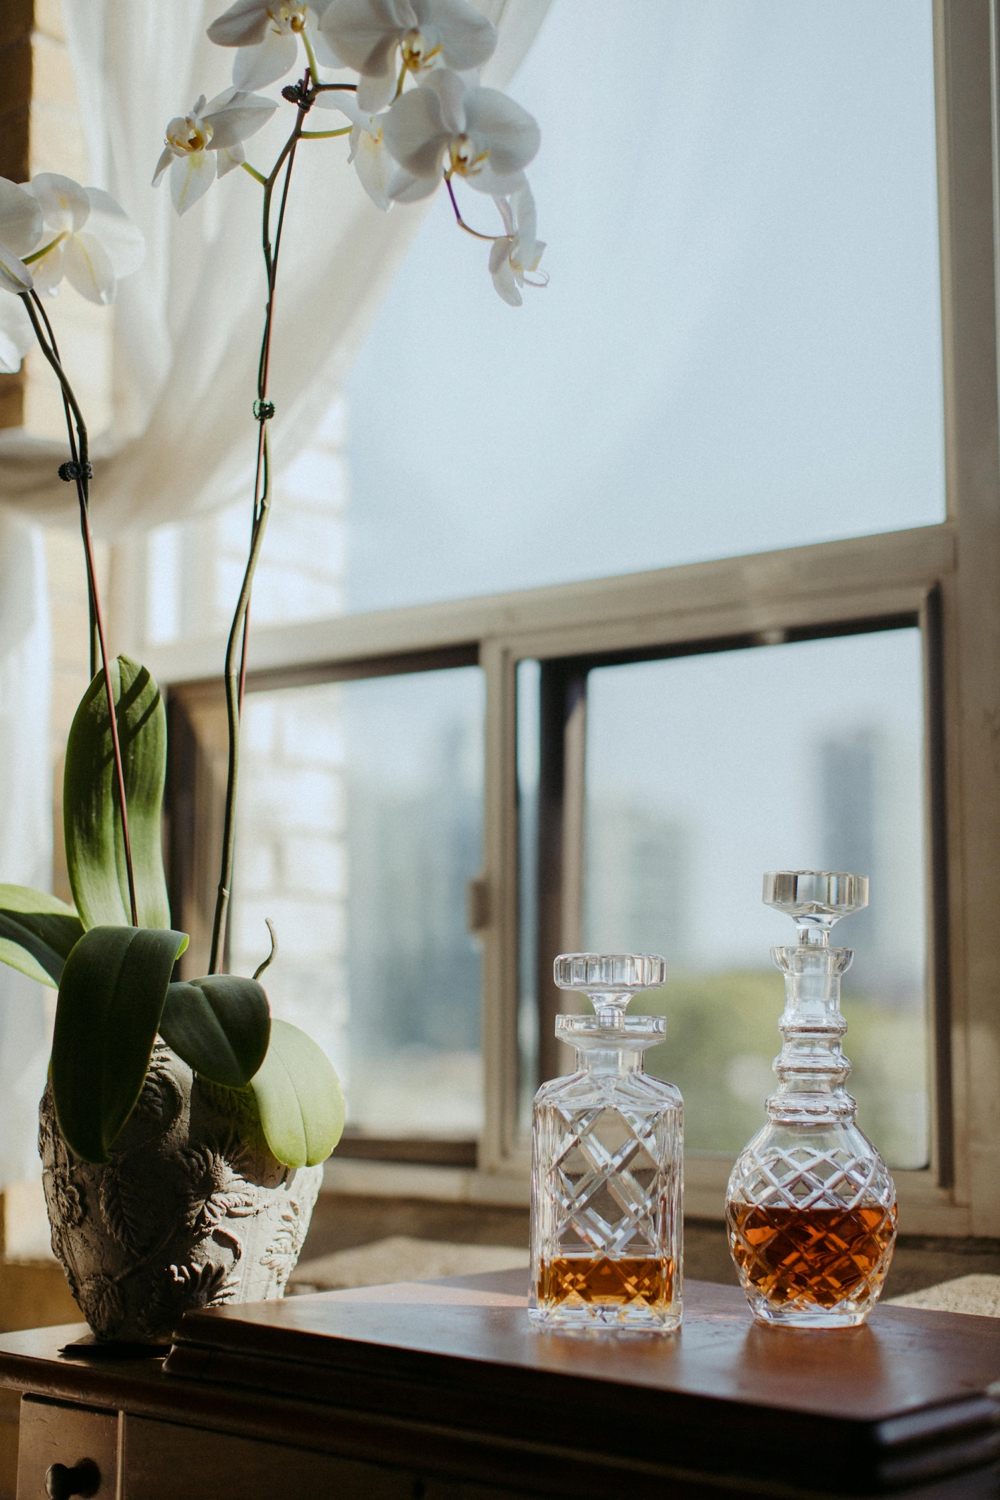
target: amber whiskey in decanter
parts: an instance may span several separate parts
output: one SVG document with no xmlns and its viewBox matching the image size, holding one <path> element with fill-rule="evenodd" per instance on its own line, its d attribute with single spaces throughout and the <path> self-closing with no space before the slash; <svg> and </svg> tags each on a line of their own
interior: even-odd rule
<svg viewBox="0 0 1000 1500">
<path fill-rule="evenodd" d="M 844 1087 L 851 1067 L 840 1045 L 848 1026 L 840 1011 L 840 979 L 854 956 L 850 950 L 830 947 L 830 930 L 835 922 L 868 904 L 868 879 L 840 872 L 772 872 L 764 877 L 764 901 L 796 919 L 798 944 L 772 949 L 772 958 L 785 975 L 786 1005 L 780 1024 L 784 1045 L 774 1065 L 779 1087 L 766 1102 L 767 1123 L 739 1157 L 730 1179 L 727 1196 L 727 1223 L 732 1256 L 755 1317 L 761 1322 L 810 1327 L 841 1327 L 862 1324 L 878 1299 L 890 1261 L 896 1233 L 896 1195 L 892 1179 L 879 1153 L 855 1123 L 856 1103 Z"/>
<path fill-rule="evenodd" d="M 674 1267 L 671 1257 L 606 1257 L 554 1256 L 542 1261 L 539 1268 L 538 1297 L 540 1303 L 555 1308 L 578 1303 L 611 1309 L 644 1306 L 664 1313 L 674 1302 Z"/>
<path fill-rule="evenodd" d="M 538 1326 L 562 1330 L 610 1328 L 667 1332 L 681 1321 L 681 1280 L 682 1102 L 676 1088 L 643 1072 L 643 1052 L 664 1037 L 664 1017 L 626 1016 L 625 1008 L 636 991 L 659 987 L 665 980 L 665 962 L 657 955 L 570 954 L 555 960 L 555 981 L 560 987 L 589 995 L 595 1014 L 557 1016 L 556 1035 L 577 1049 L 576 1071 L 542 1085 L 534 1103 L 531 1233 L 532 1275 L 529 1315 Z"/>
</svg>

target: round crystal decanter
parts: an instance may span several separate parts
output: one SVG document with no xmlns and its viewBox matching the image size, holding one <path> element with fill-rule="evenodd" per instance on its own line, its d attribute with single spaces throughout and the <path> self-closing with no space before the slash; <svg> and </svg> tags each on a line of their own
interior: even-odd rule
<svg viewBox="0 0 1000 1500">
<path fill-rule="evenodd" d="M 543 1084 L 534 1100 L 529 1317 L 539 1326 L 562 1329 L 611 1328 L 667 1332 L 681 1321 L 682 1175 L 682 1101 L 678 1089 L 643 1072 L 643 1051 L 664 1037 L 665 1018 L 624 1014 L 634 993 L 662 986 L 667 972 L 664 959 L 656 955 L 569 954 L 554 960 L 556 986 L 589 995 L 596 1014 L 558 1015 L 555 1035 L 577 1049 L 577 1071 Z"/>
<path fill-rule="evenodd" d="M 796 919 L 798 945 L 772 948 L 772 959 L 785 976 L 786 1006 L 779 1024 L 785 1045 L 774 1064 L 779 1088 L 765 1103 L 768 1122 L 743 1151 L 729 1179 L 727 1217 L 731 1253 L 755 1317 L 764 1323 L 807 1327 L 843 1327 L 863 1323 L 877 1300 L 890 1262 L 896 1231 L 896 1195 L 893 1181 L 879 1153 L 855 1123 L 856 1102 L 843 1088 L 851 1067 L 840 1046 L 847 1024 L 840 1012 L 840 978 L 852 962 L 853 951 L 829 946 L 832 924 L 868 905 L 868 878 L 847 873 L 796 871 L 765 874 L 763 901 Z"/>
</svg>

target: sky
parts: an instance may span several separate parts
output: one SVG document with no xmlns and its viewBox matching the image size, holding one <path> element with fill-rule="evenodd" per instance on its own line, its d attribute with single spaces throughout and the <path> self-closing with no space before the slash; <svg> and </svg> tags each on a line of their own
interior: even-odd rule
<svg viewBox="0 0 1000 1500">
<path fill-rule="evenodd" d="M 459 232 L 439 192 L 349 379 L 349 607 L 366 610 L 566 581 L 935 522 L 943 518 L 943 441 L 930 0 L 753 0 L 556 0 L 510 92 L 541 122 L 542 148 L 530 169 L 550 283 L 512 310 L 497 298 L 486 270 L 487 247 Z M 462 203 L 477 228 L 494 228 L 492 200 L 467 190 Z"/>
</svg>

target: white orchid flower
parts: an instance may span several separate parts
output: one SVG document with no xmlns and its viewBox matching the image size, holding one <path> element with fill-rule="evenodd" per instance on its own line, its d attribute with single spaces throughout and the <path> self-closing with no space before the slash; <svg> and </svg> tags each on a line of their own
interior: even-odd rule
<svg viewBox="0 0 1000 1500">
<path fill-rule="evenodd" d="M 532 160 L 540 144 L 540 130 L 532 116 L 500 91 L 479 86 L 466 75 L 443 69 L 431 73 L 419 87 L 401 95 L 389 109 L 383 131 L 386 146 L 401 168 L 390 186 L 389 195 L 396 201 L 414 202 L 435 192 L 444 171 L 464 178 L 469 186 L 496 197 L 507 197 L 524 186 L 523 168 Z"/>
<path fill-rule="evenodd" d="M 522 306 L 521 288 L 525 285 L 545 285 L 545 278 L 531 281 L 531 274 L 537 270 L 545 245 L 536 238 L 536 211 L 534 198 L 526 182 L 510 199 L 498 198 L 496 201 L 508 233 L 494 241 L 490 251 L 489 268 L 495 288 L 503 300 L 512 306 Z"/>
<path fill-rule="evenodd" d="M 24 187 L 0 177 L 0 288 L 17 295 L 32 289 L 33 275 L 22 259 L 36 248 L 42 231 L 42 214 L 38 203 Z"/>
<path fill-rule="evenodd" d="M 17 295 L 31 290 L 33 286 L 33 279 L 27 266 L 15 255 L 0 243 L 0 288 Z"/>
<path fill-rule="evenodd" d="M 35 334 L 28 314 L 19 296 L 0 297 L 0 373 L 15 373 L 20 367 L 23 358 L 34 344 Z"/>
<path fill-rule="evenodd" d="M 145 257 L 144 235 L 109 194 L 95 187 L 84 187 L 61 174 L 41 173 L 25 189 L 37 202 L 42 224 L 39 249 L 29 259 L 36 291 L 53 294 L 64 277 L 84 298 L 100 305 L 110 304 L 115 298 L 118 281 L 138 269 Z"/>
<path fill-rule="evenodd" d="M 393 206 L 387 190 L 397 171 L 396 165 L 384 142 L 383 127 L 388 115 L 371 113 L 358 108 L 355 96 L 349 93 L 320 93 L 315 102 L 318 107 L 338 110 L 350 120 L 352 126 L 349 138 L 350 153 L 347 160 L 354 165 L 362 187 L 380 210 L 387 211 Z"/>
<path fill-rule="evenodd" d="M 479 68 L 494 53 L 498 35 L 493 24 L 464 0 L 329 0 L 320 22 L 320 30 L 335 54 L 361 75 L 357 97 L 359 108 L 373 113 L 389 103 L 397 89 L 397 49 L 401 50 L 401 68 L 418 76 L 441 65 L 460 70 Z"/>
<path fill-rule="evenodd" d="M 202 94 L 188 116 L 173 118 L 167 126 L 165 148 L 158 161 L 153 181 L 155 187 L 169 166 L 172 202 L 180 216 L 201 198 L 215 180 L 241 164 L 245 158 L 242 142 L 262 127 L 278 107 L 274 101 L 260 95 L 229 89 L 207 103 Z"/>
<path fill-rule="evenodd" d="M 235 0 L 234 4 L 213 22 L 206 34 L 216 45 L 239 48 L 233 68 L 233 85 L 239 89 L 248 90 L 263 87 L 279 79 L 296 65 L 298 54 L 298 36 L 304 34 L 308 25 L 314 32 L 329 0 L 314 0 L 308 5 L 305 0 Z M 323 57 L 334 66 L 339 65 L 336 58 Z"/>
</svg>

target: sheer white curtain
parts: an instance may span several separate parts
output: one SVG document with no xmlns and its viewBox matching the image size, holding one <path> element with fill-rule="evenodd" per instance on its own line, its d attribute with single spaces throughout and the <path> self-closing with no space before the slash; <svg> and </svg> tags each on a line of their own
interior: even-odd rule
<svg viewBox="0 0 1000 1500">
<path fill-rule="evenodd" d="M 260 246 L 260 189 L 241 172 L 231 174 L 182 220 L 173 213 L 166 184 L 149 188 L 167 119 L 228 85 L 233 53 L 208 43 L 204 27 L 223 6 L 215 0 L 64 0 L 64 15 L 95 183 L 112 193 L 146 233 L 146 264 L 120 286 L 114 316 L 114 418 L 93 444 L 101 462 L 93 493 L 94 525 L 107 536 L 219 508 L 247 490 L 253 453 L 251 412 L 264 302 L 264 277 Z M 344 143 L 316 140 L 299 146 L 283 246 L 271 384 L 278 417 L 271 431 L 277 470 L 296 454 L 316 429 L 422 216 L 421 207 L 395 208 L 385 216 L 373 206 L 344 162 Z M 41 516 L 64 517 L 71 506 L 66 487 L 57 480 L 52 460 L 56 447 L 0 433 L 0 500 Z M 482 0 L 481 8 L 497 21 L 502 41 L 483 78 L 499 86 L 508 81 L 538 29 L 550 0 Z M 291 106 L 285 105 L 248 144 L 249 160 L 267 167 L 292 124 Z M 447 286 L 427 291 L 446 298 Z"/>
<path fill-rule="evenodd" d="M 204 28 L 226 5 L 216 0 L 63 0 L 64 19 L 91 163 L 91 182 L 111 192 L 146 235 L 148 251 L 142 270 L 121 284 L 113 315 L 113 418 L 105 432 L 92 434 L 95 466 L 92 507 L 95 530 L 108 538 L 213 511 L 250 492 L 254 451 L 253 399 L 265 293 L 260 243 L 260 190 L 242 171 L 231 174 L 182 220 L 172 212 L 167 185 L 149 187 L 168 119 L 189 109 L 199 93 L 213 94 L 228 86 L 233 53 L 209 44 Z M 422 207 L 397 207 L 385 216 L 372 205 L 344 160 L 343 142 L 302 142 L 297 156 L 282 250 L 270 386 L 277 413 L 271 432 L 278 474 L 310 440 L 331 403 L 422 216 Z M 49 654 L 41 541 L 19 520 L 64 522 L 72 518 L 72 490 L 55 476 L 64 447 L 17 430 L 0 433 L 0 567 L 12 604 L 0 607 L 0 765 L 19 812 L 0 818 L 0 878 L 44 885 L 50 859 L 48 757 Z M 501 40 L 483 81 L 506 85 L 537 32 L 550 0 L 478 0 L 498 26 Z M 34 1138 L 33 1116 L 4 1089 L 12 1030 L 3 1023 L 6 974 L 0 982 L 0 1141 L 10 1142 L 9 1161 L 0 1149 L 0 1178 L 23 1175 L 25 1144 Z M 248 145 L 248 159 L 266 169 L 291 125 L 291 106 L 285 106 Z M 428 296 L 448 297 L 448 286 L 428 287 Z M 86 413 L 87 389 L 77 391 Z"/>
<path fill-rule="evenodd" d="M 20 883 L 46 888 L 51 877 L 52 789 L 49 754 L 50 640 L 43 543 L 40 530 L 13 516 L 0 515 L 0 639 L 4 644 L 0 666 L 0 883 Z M 47 1009 L 43 987 L 5 966 L 0 966 L 0 1185 L 37 1174 L 36 1109 L 44 1082 L 48 1051 Z"/>
</svg>

